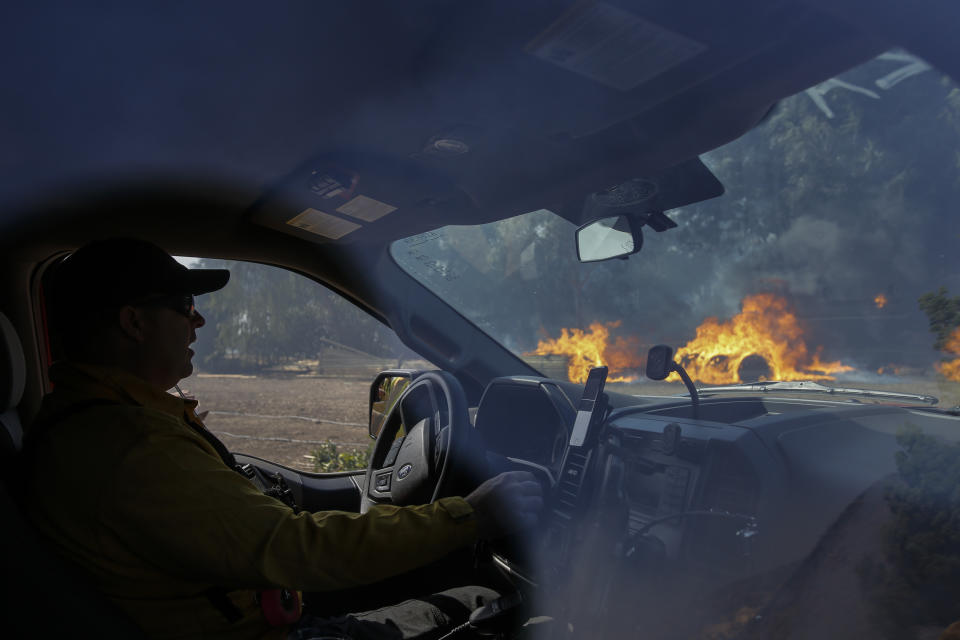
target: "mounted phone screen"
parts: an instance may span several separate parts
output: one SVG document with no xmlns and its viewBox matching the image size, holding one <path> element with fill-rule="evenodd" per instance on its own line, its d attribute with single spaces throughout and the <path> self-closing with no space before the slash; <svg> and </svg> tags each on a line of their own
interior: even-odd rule
<svg viewBox="0 0 960 640">
<path fill-rule="evenodd" d="M 586 441 L 594 416 L 594 412 L 598 405 L 597 401 L 603 390 L 608 371 L 608 367 L 597 367 L 590 370 L 579 405 L 569 444 L 573 447 L 582 447 Z"/>
</svg>

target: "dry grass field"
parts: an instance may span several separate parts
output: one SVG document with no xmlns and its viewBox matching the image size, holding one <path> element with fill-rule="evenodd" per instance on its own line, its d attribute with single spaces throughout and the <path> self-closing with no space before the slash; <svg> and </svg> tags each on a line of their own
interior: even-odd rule
<svg viewBox="0 0 960 640">
<path fill-rule="evenodd" d="M 210 412 L 206 420 L 208 427 L 218 435 L 232 451 L 262 457 L 300 470 L 313 470 L 311 452 L 328 439 L 344 449 L 356 448 L 365 449 L 371 442 L 367 434 L 367 409 L 369 386 L 378 367 L 373 367 L 368 371 L 350 371 L 347 375 L 330 373 L 289 373 L 257 376 L 237 375 L 195 374 L 181 383 L 181 387 L 200 401 L 199 410 Z M 940 398 L 940 408 L 960 405 L 960 384 L 931 377 L 878 383 L 845 382 L 827 383 L 831 385 L 929 394 Z M 683 384 L 646 382 L 611 385 L 608 389 L 626 393 L 648 395 L 673 395 L 685 392 Z"/>
<path fill-rule="evenodd" d="M 307 457 L 319 444 L 329 440 L 349 448 L 366 448 L 370 442 L 367 430 L 367 406 L 370 380 L 329 376 L 250 376 L 205 374 L 201 373 L 184 380 L 180 385 L 183 390 L 199 399 L 199 411 L 210 411 L 204 423 L 234 452 L 249 454 L 298 469 L 313 470 L 312 460 Z"/>
</svg>

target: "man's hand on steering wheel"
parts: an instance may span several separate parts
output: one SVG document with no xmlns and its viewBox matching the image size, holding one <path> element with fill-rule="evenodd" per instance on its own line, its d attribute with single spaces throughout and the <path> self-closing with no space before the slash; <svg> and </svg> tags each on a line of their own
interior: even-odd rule
<svg viewBox="0 0 960 640">
<path fill-rule="evenodd" d="M 465 498 L 474 510 L 478 528 L 478 534 L 481 539 L 490 540 L 501 538 L 536 524 L 543 505 L 542 486 L 533 474 L 527 471 L 510 471 L 498 475 L 485 481 Z"/>
</svg>

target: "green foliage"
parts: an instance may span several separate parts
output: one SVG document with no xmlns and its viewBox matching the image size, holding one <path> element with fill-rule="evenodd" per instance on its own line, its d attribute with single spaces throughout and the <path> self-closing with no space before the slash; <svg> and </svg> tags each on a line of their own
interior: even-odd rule
<svg viewBox="0 0 960 640">
<path fill-rule="evenodd" d="M 887 533 L 887 556 L 896 573 L 883 576 L 887 614 L 896 619 L 924 623 L 948 624 L 960 618 L 960 533 L 960 444 L 947 442 L 923 433 L 917 427 L 909 427 L 898 434 L 897 441 L 904 449 L 898 453 L 896 461 L 902 483 L 891 486 L 886 496 L 893 518 Z"/>
<path fill-rule="evenodd" d="M 939 350 L 944 350 L 947 340 L 956 327 L 960 326 L 960 297 L 948 297 L 948 292 L 946 288 L 941 286 L 937 291 L 924 294 L 918 300 L 920 308 L 928 316 L 930 331 L 937 335 L 934 347 Z"/>
<path fill-rule="evenodd" d="M 373 443 L 365 450 L 355 448 L 339 451 L 337 444 L 328 439 L 326 443 L 322 444 L 310 453 L 313 457 L 314 471 L 322 473 L 359 470 L 367 467 L 373 447 Z"/>
</svg>

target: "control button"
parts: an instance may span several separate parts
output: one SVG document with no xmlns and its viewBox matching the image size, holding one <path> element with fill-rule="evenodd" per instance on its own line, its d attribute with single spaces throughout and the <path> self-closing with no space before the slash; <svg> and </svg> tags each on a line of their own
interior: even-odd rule
<svg viewBox="0 0 960 640">
<path fill-rule="evenodd" d="M 391 446 L 384 461 L 384 466 L 393 466 L 395 463 L 399 452 L 405 438 L 402 437 L 395 440 Z"/>
<path fill-rule="evenodd" d="M 379 491 L 389 491 L 391 483 L 391 473 L 389 472 L 377 474 L 375 481 L 375 488 Z"/>
</svg>

